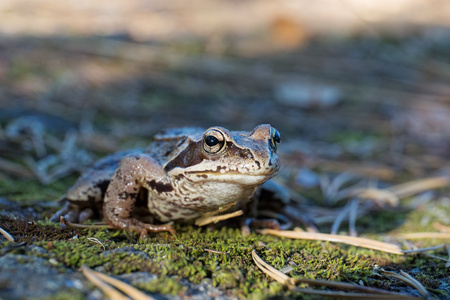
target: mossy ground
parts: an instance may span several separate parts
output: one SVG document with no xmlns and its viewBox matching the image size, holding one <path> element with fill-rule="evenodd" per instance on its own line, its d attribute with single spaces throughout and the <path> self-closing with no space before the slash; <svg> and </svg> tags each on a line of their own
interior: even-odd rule
<svg viewBox="0 0 450 300">
<path fill-rule="evenodd" d="M 93 268 L 100 267 L 107 274 L 117 275 L 135 272 L 148 272 L 158 275 L 158 280 L 137 285 L 139 289 L 151 293 L 182 295 L 187 289 L 178 281 L 183 278 L 195 284 L 207 279 L 227 295 L 242 298 L 256 298 L 276 296 L 294 297 L 305 296 L 288 290 L 280 284 L 263 274 L 252 261 L 251 253 L 254 248 L 262 259 L 277 269 L 292 267 L 289 276 L 356 283 L 390 290 L 405 291 L 406 285 L 398 281 L 379 276 L 376 272 L 378 268 L 395 271 L 413 272 L 415 276 L 434 296 L 448 297 L 449 272 L 444 262 L 420 255 L 399 256 L 350 246 L 314 241 L 293 240 L 263 235 L 254 232 L 244 237 L 238 228 L 223 227 L 214 229 L 175 225 L 178 234 L 174 238 L 166 233 L 154 234 L 145 240 L 126 232 L 106 229 L 88 230 L 65 228 L 45 220 L 29 221 L 14 218 L 6 213 L 0 217 L 0 226 L 13 235 L 18 243 L 25 242 L 26 247 L 11 248 L 12 242 L 3 242 L 0 251 L 36 256 L 47 259 L 52 266 L 59 267 L 60 272 L 66 272 L 68 268 L 76 270 L 83 265 Z M 357 222 L 361 233 L 376 239 L 383 238 L 382 234 L 406 232 L 431 231 L 433 221 L 446 222 L 446 216 L 450 214 L 450 206 L 445 199 L 413 211 L 403 212 L 393 212 L 381 211 L 362 218 Z M 0 182 L 0 192 L 24 208 L 31 206 L 30 199 L 38 199 L 41 204 L 50 203 L 68 187 L 73 178 L 69 178 L 44 188 L 35 181 L 19 181 L 9 180 Z M 46 219 L 57 207 L 48 209 L 34 205 L 35 210 Z M 416 242 L 417 246 L 424 247 L 438 244 L 443 241 L 429 240 Z M 63 299 L 67 290 L 53 296 L 52 299 Z M 433 253 L 445 257 L 444 249 Z M 82 299 L 84 294 L 78 292 L 72 295 Z M 45 249 L 39 252 L 30 244 Z M 133 249 L 132 253 L 115 249 Z M 93 241 L 88 238 L 96 238 L 102 245 Z"/>
<path fill-rule="evenodd" d="M 164 233 L 150 235 L 148 239 L 141 239 L 137 236 L 121 231 L 103 229 L 97 230 L 86 230 L 67 228 L 61 228 L 56 224 L 45 221 L 24 221 L 4 216 L 0 216 L 0 226 L 13 235 L 17 242 L 25 242 L 27 246 L 11 249 L 11 242 L 2 242 L 0 251 L 36 256 L 47 259 L 49 263 L 56 267 L 60 266 L 60 272 L 66 272 L 67 268 L 76 270 L 84 264 L 92 268 L 101 267 L 106 274 L 117 275 L 141 271 L 158 275 L 158 280 L 136 286 L 141 290 L 152 293 L 183 295 L 186 289 L 178 281 L 184 278 L 196 284 L 207 278 L 226 295 L 242 298 L 264 298 L 274 296 L 296 297 L 305 296 L 290 291 L 262 273 L 252 261 L 251 253 L 254 248 L 262 259 L 277 269 L 281 269 L 288 266 L 293 267 L 288 276 L 349 282 L 398 291 L 405 291 L 406 286 L 398 281 L 379 276 L 376 272 L 378 268 L 395 271 L 403 270 L 414 273 L 416 278 L 434 295 L 440 297 L 448 297 L 448 270 L 444 262 L 420 255 L 401 256 L 332 243 L 313 241 L 294 240 L 252 233 L 248 236 L 243 236 L 238 228 L 223 227 L 214 229 L 175 225 L 178 234 L 174 237 Z M 372 238 L 383 238 L 376 232 L 408 232 L 427 229 L 426 222 L 431 218 L 436 221 L 435 211 L 450 213 L 447 203 L 433 204 L 433 209 L 416 211 L 400 214 L 381 212 L 364 218 L 357 224 Z M 59 189 L 58 185 L 39 190 L 39 199 L 48 200 Z M 435 245 L 443 241 L 419 242 L 421 246 Z M 17 199 L 21 198 L 17 189 L 12 185 L 11 190 Z M 51 298 L 58 299 L 64 296 L 63 292 Z M 97 238 L 103 245 L 97 243 L 87 238 Z M 385 227 L 387 222 L 394 222 L 394 226 Z M 24 188 L 23 195 L 29 195 L 30 191 Z M 38 251 L 30 244 L 46 250 Z M 443 251 L 438 251 L 434 254 L 444 256 Z M 35 190 L 34 186 L 30 184 L 30 189 Z M 78 293 L 79 298 L 84 297 Z"/>
</svg>

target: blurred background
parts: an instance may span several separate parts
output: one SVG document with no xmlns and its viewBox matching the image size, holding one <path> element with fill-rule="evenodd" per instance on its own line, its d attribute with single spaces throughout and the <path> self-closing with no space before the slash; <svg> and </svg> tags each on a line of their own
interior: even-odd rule
<svg viewBox="0 0 450 300">
<path fill-rule="evenodd" d="M 142 0 L 0 0 L 0 226 L 18 239 L 17 246 L 3 243 L 0 254 L 6 267 L 0 286 L 6 298 L 58 297 L 61 290 L 71 286 L 80 289 L 82 275 L 75 271 L 85 259 L 90 264 L 92 250 L 78 256 L 79 245 L 88 243 L 74 231 L 29 220 L 46 220 L 63 205 L 56 201 L 95 160 L 114 151 L 148 145 L 157 131 L 168 127 L 221 125 L 231 130 L 251 130 L 258 124 L 269 123 L 280 131 L 282 141 L 278 151 L 283 165 L 277 180 L 290 189 L 294 204 L 288 212 L 312 218 L 323 232 L 347 232 L 341 222 L 348 223 L 350 234 L 435 231 L 434 222 L 450 225 L 450 204 L 448 189 L 442 189 L 439 194 L 425 193 L 398 203 L 383 189 L 378 198 L 355 199 L 350 187 L 385 187 L 421 178 L 450 174 L 450 0 Z M 287 263 L 290 250 L 297 252 L 302 261 L 315 262 L 308 267 L 295 267 L 296 273 L 331 280 L 346 281 L 414 294 L 404 283 L 387 281 L 374 272 L 372 279 L 362 281 L 360 275 L 382 267 L 392 271 L 405 270 L 427 287 L 434 297 L 448 298 L 448 267 L 442 262 L 420 256 L 397 258 L 354 251 L 334 252 L 309 250 L 291 244 L 280 256 Z M 116 235 L 105 240 L 109 253 L 99 259 L 100 269 L 118 273 L 128 270 L 143 270 L 141 253 L 129 247 L 111 250 L 126 239 Z M 243 281 L 248 271 L 229 266 L 225 264 L 212 278 L 230 292 L 235 283 Z M 249 282 L 238 287 L 269 297 L 281 290 L 264 284 L 261 291 L 251 275 Z M 192 243 L 175 240 L 174 247 L 162 236 L 150 241 L 188 253 Z M 163 274 L 184 274 L 177 263 L 172 272 L 152 256 Z M 116 266 L 116 256 L 103 260 L 114 251 L 118 255 L 128 255 L 132 258 Z M 449 253 L 442 249 L 434 251 L 446 262 Z M 406 247 L 429 247 L 431 242 L 422 241 Z M 17 259 L 4 255 L 9 251 L 22 254 Z M 335 253 L 342 253 L 337 262 L 346 266 L 335 267 Z M 158 281 L 160 286 L 173 286 L 172 281 Z M 199 268 L 194 257 L 187 262 Z M 92 286 L 83 284 L 85 295 Z M 71 298 L 81 291 L 69 290 Z M 239 257 L 239 265 L 249 262 Z"/>
<path fill-rule="evenodd" d="M 233 130 L 250 130 L 260 123 L 270 123 L 281 132 L 282 177 L 288 183 L 300 186 L 313 186 L 319 183 L 314 173 L 351 171 L 364 176 L 385 180 L 448 173 L 450 130 L 450 30 L 450 2 L 443 0 L 408 0 L 386 1 L 352 0 L 333 1 L 279 0 L 243 0 L 239 1 L 199 0 L 150 1 L 146 0 L 111 1 L 3 0 L 0 4 L 0 179 L 22 178 L 48 184 L 81 171 L 98 157 L 120 149 L 146 146 L 157 131 L 166 127 L 220 125 Z"/>
</svg>

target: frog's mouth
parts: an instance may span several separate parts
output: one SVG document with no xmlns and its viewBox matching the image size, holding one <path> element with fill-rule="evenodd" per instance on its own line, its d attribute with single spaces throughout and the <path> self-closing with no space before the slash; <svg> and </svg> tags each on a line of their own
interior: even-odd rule
<svg viewBox="0 0 450 300">
<path fill-rule="evenodd" d="M 258 185 L 263 183 L 275 176 L 278 172 L 278 169 L 273 169 L 272 171 L 263 174 L 247 173 L 236 172 L 230 171 L 223 173 L 219 171 L 188 171 L 184 173 L 190 178 L 188 179 L 195 181 L 225 182 L 230 183 L 234 183 L 244 185 Z"/>
</svg>

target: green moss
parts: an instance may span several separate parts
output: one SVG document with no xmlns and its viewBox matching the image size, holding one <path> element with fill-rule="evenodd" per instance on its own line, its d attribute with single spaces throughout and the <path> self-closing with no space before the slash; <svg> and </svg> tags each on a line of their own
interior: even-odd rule
<svg viewBox="0 0 450 300">
<path fill-rule="evenodd" d="M 404 287 L 395 280 L 381 279 L 374 274 L 374 267 L 381 267 L 387 270 L 397 271 L 401 269 L 408 272 L 419 269 L 421 276 L 415 277 L 429 289 L 433 295 L 446 295 L 447 292 L 440 283 L 449 275 L 444 263 L 422 255 L 398 256 L 339 244 L 287 239 L 253 233 L 248 236 L 242 236 L 239 229 L 226 227 L 211 231 L 193 226 L 174 225 L 178 233 L 175 238 L 165 233 L 150 235 L 148 239 L 142 240 L 139 236 L 116 230 L 75 230 L 71 228 L 62 228 L 46 221 L 30 222 L 7 219 L 2 217 L 0 225 L 20 240 L 44 248 L 46 252 L 33 251 L 31 247 L 18 249 L 23 254 L 37 256 L 58 262 L 63 273 L 65 267 L 77 269 L 84 264 L 92 268 L 102 266 L 106 274 L 122 274 L 140 271 L 153 273 L 159 276 L 156 282 L 141 284 L 137 287 L 149 292 L 166 293 L 183 295 L 185 289 L 178 281 L 183 278 L 195 283 L 199 283 L 206 279 L 211 280 L 212 284 L 223 291 L 226 295 L 243 298 L 254 298 L 278 296 L 303 297 L 304 295 L 290 291 L 261 272 L 254 263 L 250 254 L 254 248 L 262 259 L 277 269 L 292 266 L 289 276 L 296 278 L 310 278 L 357 283 L 362 281 L 364 285 L 388 289 L 392 287 Z M 435 202 L 429 211 L 415 211 L 398 214 L 381 212 L 359 220 L 357 224 L 358 228 L 362 228 L 374 238 L 381 238 L 376 232 L 380 230 L 400 232 L 432 226 L 422 220 L 431 217 L 430 221 L 435 220 L 437 215 L 447 213 L 445 202 Z M 7 248 L 12 243 L 2 243 L 0 250 Z M 445 256 L 444 250 L 438 250 L 433 254 Z M 97 238 L 103 245 L 93 241 L 87 238 Z M 31 234 L 35 239 L 26 238 Z M 382 223 L 392 223 L 388 226 Z"/>
<path fill-rule="evenodd" d="M 180 277 L 160 277 L 156 279 L 146 283 L 139 283 L 135 285 L 135 287 L 144 291 L 155 293 L 168 294 L 182 294 L 186 289 L 180 282 Z"/>
<path fill-rule="evenodd" d="M 141 240 L 136 244 L 127 242 L 123 232 L 112 236 L 110 232 L 83 231 L 77 240 L 53 242 L 50 248 L 42 244 L 50 252 L 46 255 L 53 258 L 67 266 L 76 268 L 84 264 L 93 267 L 102 265 L 107 273 L 118 274 L 140 271 L 150 272 L 161 276 L 155 284 L 145 284 L 138 287 L 150 292 L 180 294 L 184 289 L 174 278 L 185 278 L 196 284 L 207 278 L 211 278 L 213 285 L 234 295 L 242 298 L 281 294 L 285 293 L 285 288 L 264 275 L 254 264 L 251 258 L 251 251 L 255 248 L 263 260 L 278 269 L 291 265 L 293 269 L 289 276 L 352 282 L 358 282 L 362 280 L 367 286 L 380 284 L 373 278 L 373 268 L 375 264 L 387 266 L 408 262 L 413 267 L 418 266 L 422 268 L 429 262 L 429 258 L 408 258 L 395 262 L 395 256 L 358 248 L 310 241 L 292 240 L 252 234 L 248 237 L 243 237 L 237 229 L 224 228 L 211 232 L 189 226 L 177 229 L 179 233 L 175 239 L 168 239 L 166 235 L 159 234 L 145 241 Z M 104 255 L 102 246 L 87 240 L 87 236 L 98 237 L 107 249 L 130 247 L 143 253 L 114 252 Z M 431 274 L 427 281 L 431 287 L 436 288 L 435 279 Z M 256 246 L 258 241 L 263 241 L 267 246 Z M 222 253 L 213 253 L 206 250 L 216 250 Z M 424 268 L 425 273 L 434 271 Z"/>
</svg>

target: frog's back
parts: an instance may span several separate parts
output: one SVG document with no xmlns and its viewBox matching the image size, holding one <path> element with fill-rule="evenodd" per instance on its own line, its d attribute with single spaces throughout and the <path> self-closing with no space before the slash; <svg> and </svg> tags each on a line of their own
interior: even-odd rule
<svg viewBox="0 0 450 300">
<path fill-rule="evenodd" d="M 187 128 L 167 129 L 160 132 L 154 136 L 154 141 L 150 144 L 148 148 L 143 151 L 140 149 L 135 149 L 117 152 L 107 156 L 96 162 L 92 168 L 83 173 L 77 181 L 68 191 L 66 195 L 66 199 L 79 206 L 89 206 L 93 203 L 99 203 L 103 202 L 104 195 L 111 179 L 119 166 L 123 158 L 129 155 L 136 155 L 144 152 L 156 160 L 162 166 L 169 161 L 185 148 L 189 142 L 202 137 L 204 130 L 200 128 Z"/>
<path fill-rule="evenodd" d="M 163 130 L 157 133 L 154 137 L 153 141 L 144 152 L 148 154 L 160 164 L 163 165 L 168 161 L 175 157 L 183 150 L 184 150 L 191 141 L 200 139 L 204 133 L 204 129 L 196 127 L 184 127 L 182 128 L 175 128 Z"/>
</svg>

